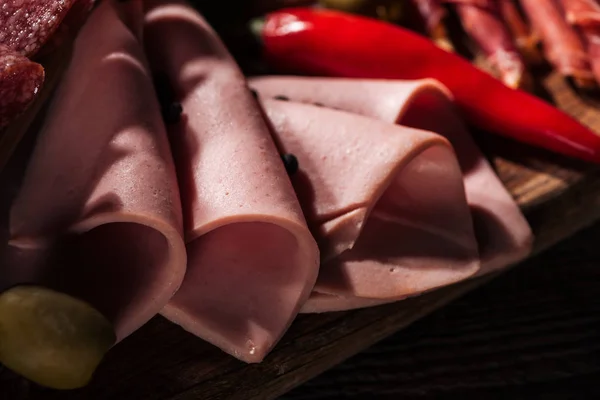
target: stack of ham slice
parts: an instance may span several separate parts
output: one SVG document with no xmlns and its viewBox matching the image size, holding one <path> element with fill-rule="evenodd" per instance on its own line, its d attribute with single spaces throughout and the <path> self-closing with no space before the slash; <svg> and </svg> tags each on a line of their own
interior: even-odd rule
<svg viewBox="0 0 600 400">
<path fill-rule="evenodd" d="M 71 65 L 51 107 L 20 185 L 5 185 L 3 204 L 11 208 L 6 243 L 0 254 L 4 270 L 0 278 L 3 289 L 26 284 L 41 285 L 89 303 L 114 326 L 117 342 L 132 333 L 158 312 L 185 329 L 246 362 L 260 362 L 277 343 L 299 312 L 322 312 L 364 307 L 398 300 L 506 267 L 527 256 L 533 239 L 527 222 L 467 133 L 445 88 L 433 81 L 381 81 L 288 77 L 261 77 L 247 81 L 213 30 L 188 4 L 178 1 L 146 1 L 142 27 L 140 3 L 126 6 L 106 0 L 94 12 L 78 37 Z M 151 78 L 164 75 L 173 97 L 159 101 L 181 103 L 184 114 L 165 128 Z M 289 176 L 281 155 L 292 152 L 299 161 L 299 170 Z M 17 172 L 8 168 L 3 177 L 8 184 Z M 13 186 L 18 196 L 10 202 Z"/>
</svg>

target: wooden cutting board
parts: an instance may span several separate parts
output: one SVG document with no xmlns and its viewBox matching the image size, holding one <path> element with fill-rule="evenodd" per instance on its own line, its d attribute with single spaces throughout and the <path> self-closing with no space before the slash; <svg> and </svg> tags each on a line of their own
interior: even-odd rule
<svg viewBox="0 0 600 400">
<path fill-rule="evenodd" d="M 71 392 L 56 392 L 40 388 L 15 379 L 6 371 L 0 373 L 0 399 L 11 390 L 11 399 L 77 399 L 179 400 L 190 399 L 225 400 L 266 400 L 273 399 L 417 320 L 496 276 L 494 275 L 458 284 L 415 298 L 393 304 L 362 310 L 321 315 L 300 316 L 283 339 L 262 364 L 245 365 L 163 319 L 157 317 L 113 349 L 107 356 L 90 385 L 84 389 Z M 600 168 L 583 164 L 485 134 L 477 134 L 476 139 L 525 213 L 536 235 L 535 252 L 539 252 L 600 219 Z M 596 110 L 594 102 L 579 95 L 560 77 L 552 75 L 540 82 L 548 97 L 560 107 L 600 133 L 600 111 Z M 0 161 L 10 152 L 0 143 Z M 23 127 L 31 124 L 30 118 L 23 117 Z M 527 268 L 527 261 L 518 267 Z M 7 141 L 12 146 L 16 139 Z"/>
</svg>

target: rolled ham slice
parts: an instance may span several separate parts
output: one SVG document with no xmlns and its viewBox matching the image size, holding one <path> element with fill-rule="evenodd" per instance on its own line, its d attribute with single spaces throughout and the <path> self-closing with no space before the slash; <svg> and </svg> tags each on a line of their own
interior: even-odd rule
<svg viewBox="0 0 600 400">
<path fill-rule="evenodd" d="M 596 83 L 585 47 L 581 37 L 575 29 L 566 21 L 565 12 L 558 0 L 520 0 L 521 5 L 531 24 L 542 40 L 545 56 L 548 61 L 564 76 L 572 78 L 576 85 L 583 88 L 595 87 Z"/>
<path fill-rule="evenodd" d="M 64 308 L 54 307 L 49 318 L 36 320 L 36 329 L 49 334 L 40 342 L 25 342 L 14 336 L 23 360 L 30 356 L 38 365 L 17 368 L 22 374 L 46 385 L 67 388 L 85 384 L 96 365 L 81 364 L 87 360 L 85 352 L 95 343 L 94 333 L 83 322 L 80 305 L 69 306 L 68 297 L 84 301 L 100 313 L 113 325 L 116 341 L 122 340 L 158 313 L 181 285 L 185 271 L 186 259 L 178 185 L 168 140 L 141 45 L 119 16 L 114 1 L 106 0 L 95 10 L 76 41 L 72 61 L 50 107 L 10 215 L 10 242 L 1 255 L 4 272 L 0 278 L 2 290 L 25 284 L 45 287 L 64 295 L 18 293 L 19 304 L 25 309 L 40 299 L 53 296 Z M 81 336 L 66 344 L 64 340 L 71 330 L 81 329 Z M 81 369 L 85 376 L 68 380 Z"/>
<path fill-rule="evenodd" d="M 566 15 L 567 22 L 574 26 L 581 33 L 584 38 L 593 72 L 598 82 L 600 82 L 600 3 L 595 0 L 560 0 Z"/>
<path fill-rule="evenodd" d="M 532 242 L 532 232 L 520 210 L 502 184 L 487 161 L 479 151 L 455 112 L 451 96 L 443 86 L 432 80 L 405 81 L 367 80 L 332 78 L 276 77 L 259 77 L 251 79 L 250 84 L 264 97 L 284 96 L 294 101 L 317 104 L 340 109 L 388 122 L 436 132 L 450 140 L 456 152 L 462 171 L 466 196 L 474 223 L 481 261 L 481 269 L 477 275 L 482 275 L 498 270 L 523 259 L 530 253 Z M 305 309 L 311 307 L 312 297 Z M 367 305 L 373 303 L 372 299 L 365 301 Z"/>
<path fill-rule="evenodd" d="M 453 5 L 456 10 L 465 31 L 482 51 L 486 57 L 486 61 L 492 69 L 507 86 L 514 88 L 520 87 L 524 82 L 528 82 L 525 65 L 521 55 L 516 46 L 506 24 L 502 18 L 501 10 L 497 1 L 491 0 L 444 0 Z"/>
<path fill-rule="evenodd" d="M 297 156 L 301 170 L 292 180 L 311 229 L 319 244 L 321 252 L 321 267 L 314 291 L 326 294 L 384 299 L 395 299 L 454 283 L 474 275 L 479 269 L 478 253 L 470 213 L 466 201 L 460 169 L 449 143 L 440 136 L 429 132 L 398 126 L 355 114 L 311 105 L 265 99 L 263 105 L 282 149 Z"/>
<path fill-rule="evenodd" d="M 317 277 L 319 262 L 319 249 L 308 228 L 284 165 L 261 113 L 260 108 L 246 84 L 245 78 L 219 39 L 203 18 L 186 3 L 174 1 L 149 1 L 144 34 L 153 67 L 158 75 L 165 75 L 172 86 L 175 98 L 183 105 L 183 115 L 179 124 L 173 126 L 171 138 L 177 164 L 184 209 L 186 241 L 189 259 L 187 275 L 182 286 L 162 314 L 192 333 L 219 347 L 226 352 L 246 362 L 259 362 L 281 338 L 310 294 Z"/>
</svg>

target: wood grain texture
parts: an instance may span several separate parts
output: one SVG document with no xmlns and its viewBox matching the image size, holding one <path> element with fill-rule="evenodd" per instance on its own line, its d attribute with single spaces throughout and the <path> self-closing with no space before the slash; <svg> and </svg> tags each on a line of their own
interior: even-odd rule
<svg viewBox="0 0 600 400">
<path fill-rule="evenodd" d="M 459 399 L 463 400 L 524 399 L 600 399 L 600 299 L 597 294 L 600 284 L 600 248 L 596 245 L 600 232 L 599 223 L 483 287 L 478 289 L 378 344 L 284 396 L 279 400 L 360 400 L 366 398 L 381 400 Z"/>
<path fill-rule="evenodd" d="M 260 365 L 245 365 L 163 319 L 157 317 L 113 349 L 107 356 L 90 385 L 86 389 L 70 392 L 56 392 L 35 387 L 15 378 L 7 370 L 3 373 L 5 385 L 0 385 L 0 398 L 23 399 L 70 399 L 103 400 L 110 399 L 177 400 L 196 399 L 219 400 L 269 400 L 281 395 L 414 322 L 495 277 L 491 276 L 466 282 L 394 304 L 357 311 L 319 315 L 300 316 L 272 354 Z M 600 169 L 483 134 L 476 134 L 477 140 L 494 165 L 499 175 L 525 212 L 537 236 L 535 250 L 540 252 L 600 219 Z M 550 96 L 559 106 L 600 132 L 600 113 L 557 76 L 551 76 L 542 83 Z M 497 296 L 498 303 L 502 303 L 502 295 Z M 5 398 L 9 390 L 15 391 Z"/>
</svg>

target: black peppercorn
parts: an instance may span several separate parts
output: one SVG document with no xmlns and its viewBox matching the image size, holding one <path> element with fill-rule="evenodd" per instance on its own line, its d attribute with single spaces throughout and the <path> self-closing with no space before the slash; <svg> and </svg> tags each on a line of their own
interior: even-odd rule
<svg viewBox="0 0 600 400">
<path fill-rule="evenodd" d="M 298 170 L 299 169 L 299 165 L 297 157 L 295 155 L 288 153 L 289 154 L 284 154 L 282 157 L 287 173 L 291 176 L 295 174 Z"/>
<path fill-rule="evenodd" d="M 287 97 L 282 95 L 278 95 L 273 98 L 276 100 L 283 101 L 287 101 L 291 100 Z"/>
<path fill-rule="evenodd" d="M 163 118 L 166 124 L 175 124 L 179 122 L 183 111 L 182 105 L 177 102 L 172 102 L 163 108 Z"/>
</svg>

